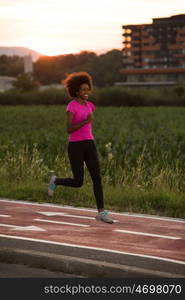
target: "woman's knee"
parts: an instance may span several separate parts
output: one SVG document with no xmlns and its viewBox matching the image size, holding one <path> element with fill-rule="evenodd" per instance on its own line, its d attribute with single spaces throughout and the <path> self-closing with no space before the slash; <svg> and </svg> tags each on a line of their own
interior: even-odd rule
<svg viewBox="0 0 185 300">
<path fill-rule="evenodd" d="M 76 178 L 74 182 L 75 187 L 81 187 L 83 184 L 83 178 Z"/>
</svg>

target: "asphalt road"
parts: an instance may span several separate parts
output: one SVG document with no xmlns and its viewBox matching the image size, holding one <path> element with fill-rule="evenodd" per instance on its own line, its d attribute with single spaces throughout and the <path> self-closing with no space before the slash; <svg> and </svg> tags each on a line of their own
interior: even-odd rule
<svg viewBox="0 0 185 300">
<path fill-rule="evenodd" d="M 67 274 L 62 272 L 53 272 L 46 269 L 35 268 L 24 265 L 18 264 L 16 264 L 0 263 L 0 278 L 69 278 L 80 277 L 78 276 L 72 276 L 71 274 Z"/>
</svg>

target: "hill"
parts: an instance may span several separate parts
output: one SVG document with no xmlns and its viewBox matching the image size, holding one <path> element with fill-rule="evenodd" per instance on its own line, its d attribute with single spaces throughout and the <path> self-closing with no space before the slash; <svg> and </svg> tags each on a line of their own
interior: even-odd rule
<svg viewBox="0 0 185 300">
<path fill-rule="evenodd" d="M 13 55 L 21 56 L 25 56 L 30 54 L 32 57 L 33 61 L 39 60 L 38 59 L 41 55 L 42 57 L 42 54 L 38 52 L 25 47 L 15 47 L 11 46 L 13 47 L 0 46 L 0 55 L 4 55 L 4 54 L 8 56 L 15 56 Z"/>
</svg>

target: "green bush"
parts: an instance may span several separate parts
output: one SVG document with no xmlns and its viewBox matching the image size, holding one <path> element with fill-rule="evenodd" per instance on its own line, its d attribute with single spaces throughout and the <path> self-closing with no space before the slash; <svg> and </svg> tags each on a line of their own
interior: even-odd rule
<svg viewBox="0 0 185 300">
<path fill-rule="evenodd" d="M 110 87 L 108 88 L 103 88 L 99 90 L 98 97 L 98 104 L 102 106 L 139 106 L 143 105 L 143 99 L 141 95 L 132 93 L 128 89 L 116 87 Z"/>
<path fill-rule="evenodd" d="M 164 88 L 135 88 L 117 87 L 115 86 L 103 88 L 99 88 L 95 87 L 92 92 L 90 98 L 96 105 L 103 106 L 145 106 L 185 106 L 185 100 L 184 85 L 177 85 L 179 86 Z M 37 91 L 35 90 L 27 92 L 23 92 L 13 89 L 0 94 L 0 104 L 3 105 L 65 105 L 70 99 L 67 94 L 65 89 L 61 89 L 49 88 L 51 89 Z"/>
<path fill-rule="evenodd" d="M 0 104 L 3 105 L 42 105 L 40 104 L 47 105 L 62 105 L 66 104 L 68 100 L 68 96 L 64 90 L 59 90 L 52 88 L 51 89 L 40 91 L 21 92 L 17 90 L 13 90 L 7 91 L 3 93 L 0 93 Z"/>
</svg>

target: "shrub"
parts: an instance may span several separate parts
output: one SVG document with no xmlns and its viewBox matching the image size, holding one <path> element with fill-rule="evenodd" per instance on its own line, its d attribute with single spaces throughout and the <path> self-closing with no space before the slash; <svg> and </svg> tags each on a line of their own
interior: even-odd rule
<svg viewBox="0 0 185 300">
<path fill-rule="evenodd" d="M 99 88 L 95 87 L 92 92 L 90 98 L 96 105 L 105 106 L 160 106 L 185 106 L 185 99 L 184 86 L 180 87 L 178 86 L 174 88 L 168 87 L 170 88 L 130 88 L 111 86 L 113 87 Z M 50 88 L 46 90 L 35 90 L 26 92 L 22 92 L 18 90 L 13 89 L 0 94 L 0 105 L 63 105 L 67 104 L 70 99 L 67 94 L 65 89 Z"/>
<path fill-rule="evenodd" d="M 0 104 L 3 105 L 42 105 L 40 104 L 47 105 L 61 105 L 66 104 L 68 100 L 68 96 L 66 94 L 64 90 L 59 90 L 52 88 L 47 90 L 41 91 L 36 91 L 24 92 L 24 93 L 17 90 L 10 90 L 3 93 L 0 93 Z"/>
</svg>

